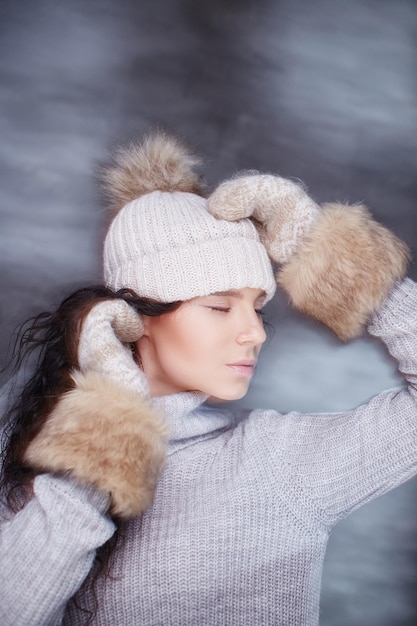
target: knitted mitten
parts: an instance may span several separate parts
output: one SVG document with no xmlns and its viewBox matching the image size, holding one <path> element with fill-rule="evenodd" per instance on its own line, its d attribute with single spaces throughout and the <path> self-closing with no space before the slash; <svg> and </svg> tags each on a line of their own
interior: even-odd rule
<svg viewBox="0 0 417 626">
<path fill-rule="evenodd" d="M 108 300 L 95 305 L 85 318 L 80 336 L 78 351 L 80 371 L 73 372 L 74 388 L 61 396 L 36 437 L 30 443 L 25 453 L 25 462 L 38 470 L 50 472 L 69 472 L 80 481 L 94 485 L 111 496 L 111 513 L 123 519 L 138 515 L 151 505 L 158 477 L 165 459 L 167 428 L 163 419 L 154 410 L 144 396 L 149 393 L 145 376 L 134 361 L 130 348 L 121 342 L 134 342 L 144 332 L 141 318 L 126 302 L 119 300 Z"/>
<path fill-rule="evenodd" d="M 272 260 L 280 265 L 276 277 L 278 283 L 285 289 L 296 308 L 328 326 L 344 341 L 359 336 L 373 312 L 378 308 L 396 280 L 401 279 L 405 275 L 409 254 L 407 246 L 386 228 L 375 221 L 364 205 L 347 206 L 335 203 L 318 206 L 299 185 L 292 181 L 273 175 L 250 175 L 224 182 L 216 189 L 208 200 L 209 211 L 217 218 L 235 221 L 244 218 L 251 218 L 257 227 L 260 237 Z"/>
<path fill-rule="evenodd" d="M 143 372 L 134 361 L 130 345 L 141 337 L 144 329 L 142 319 L 128 303 L 120 299 L 102 301 L 93 307 L 83 322 L 78 345 L 78 361 L 81 372 L 87 372 L 92 370 L 102 375 L 145 397 L 149 397 L 149 389 L 147 380 Z"/>
</svg>

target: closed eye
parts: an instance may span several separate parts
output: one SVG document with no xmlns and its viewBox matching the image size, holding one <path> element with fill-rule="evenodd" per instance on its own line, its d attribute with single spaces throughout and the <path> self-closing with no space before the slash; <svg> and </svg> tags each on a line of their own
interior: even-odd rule
<svg viewBox="0 0 417 626">
<path fill-rule="evenodd" d="M 216 311 L 226 313 L 230 311 L 232 309 L 229 307 L 222 308 L 218 307 L 207 307 L 210 309 L 214 311 Z"/>
<path fill-rule="evenodd" d="M 230 312 L 231 308 L 232 307 L 227 307 L 223 308 L 219 307 L 208 307 L 210 310 L 218 312 L 226 313 Z M 255 312 L 258 317 L 263 320 L 265 313 L 263 309 L 255 309 Z"/>
</svg>

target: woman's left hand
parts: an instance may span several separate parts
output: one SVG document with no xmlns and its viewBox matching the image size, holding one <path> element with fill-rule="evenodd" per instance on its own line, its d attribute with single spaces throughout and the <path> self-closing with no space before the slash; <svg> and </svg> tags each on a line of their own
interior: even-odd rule
<svg viewBox="0 0 417 626">
<path fill-rule="evenodd" d="M 396 281 L 404 278 L 409 258 L 408 247 L 385 227 L 374 220 L 364 205 L 348 206 L 336 203 L 319 206 L 312 200 L 301 186 L 290 180 L 271 175 L 250 175 L 223 182 L 208 199 L 208 209 L 215 217 L 232 221 L 247 218 L 252 220 L 271 259 L 280 265 L 276 278 L 278 283 L 289 295 L 294 306 L 302 312 L 325 324 L 343 340 L 353 339 L 361 334 L 371 316 L 378 308 Z"/>
</svg>

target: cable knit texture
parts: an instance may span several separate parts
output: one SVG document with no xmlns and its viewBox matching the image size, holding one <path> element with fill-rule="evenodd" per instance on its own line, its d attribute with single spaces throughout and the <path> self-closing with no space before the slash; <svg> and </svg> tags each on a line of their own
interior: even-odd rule
<svg viewBox="0 0 417 626">
<path fill-rule="evenodd" d="M 123 524 L 125 540 L 115 558 L 113 576 L 98 580 L 98 611 L 92 623 L 97 626 L 121 626 L 141 624 L 148 626 L 260 626 L 318 626 L 320 578 L 328 535 L 333 525 L 358 507 L 397 486 L 417 473 L 417 286 L 409 279 L 395 287 L 379 312 L 373 316 L 370 331 L 384 341 L 405 377 L 405 387 L 381 393 L 367 404 L 348 412 L 312 415 L 259 410 L 240 417 L 221 409 L 202 406 L 203 395 L 192 392 L 155 399 L 154 404 L 167 415 L 170 431 L 168 459 L 160 479 L 152 507 L 143 515 Z M 65 491 L 52 476 L 39 476 L 35 481 L 35 495 L 22 512 L 1 527 L 0 622 L 4 626 L 31 626 L 41 624 L 79 626 L 86 622 L 86 615 L 67 601 L 79 586 L 77 602 L 93 609 L 94 602 L 88 585 L 82 585 L 91 565 L 93 552 L 111 533 L 109 521 L 90 489 L 71 483 Z"/>
</svg>

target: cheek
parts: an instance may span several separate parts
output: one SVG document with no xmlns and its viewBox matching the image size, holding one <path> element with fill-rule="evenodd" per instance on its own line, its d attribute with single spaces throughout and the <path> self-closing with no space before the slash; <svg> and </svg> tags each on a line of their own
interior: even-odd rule
<svg viewBox="0 0 417 626">
<path fill-rule="evenodd" d="M 219 340 L 218 334 L 213 329 L 201 315 L 199 311 L 188 310 L 182 314 L 165 320 L 158 330 L 157 342 L 159 359 L 166 372 L 175 377 L 190 376 L 194 381 L 197 377 L 209 375 L 217 362 L 221 360 L 221 352 L 224 345 L 224 338 Z"/>
<path fill-rule="evenodd" d="M 233 331 L 225 323 L 223 318 L 208 319 L 198 310 L 186 310 L 183 315 L 168 315 L 164 318 L 157 318 L 151 325 L 151 330 L 150 334 L 153 347 L 153 358 L 157 366 L 156 370 L 158 377 L 178 390 L 186 390 L 195 389 L 226 401 L 239 399 L 245 395 L 247 391 L 249 380 L 238 378 L 225 368 L 225 363 L 236 355 L 230 342 L 230 335 Z"/>
<path fill-rule="evenodd" d="M 187 322 L 187 320 L 181 315 L 161 319 L 160 323 L 155 326 L 153 334 L 153 339 L 157 354 L 160 361 L 166 368 L 172 371 L 178 368 L 184 369 L 188 366 L 192 368 L 199 356 L 203 355 L 205 350 L 201 343 L 202 332 L 193 324 Z"/>
<path fill-rule="evenodd" d="M 213 352 L 217 352 L 213 348 L 213 341 L 208 340 L 208 336 L 204 329 L 198 329 L 189 324 L 188 328 L 183 326 L 176 331 L 178 332 L 171 336 L 169 353 L 173 356 L 173 365 L 175 368 L 175 363 L 183 370 L 196 373 L 205 370 L 213 360 Z"/>
</svg>

